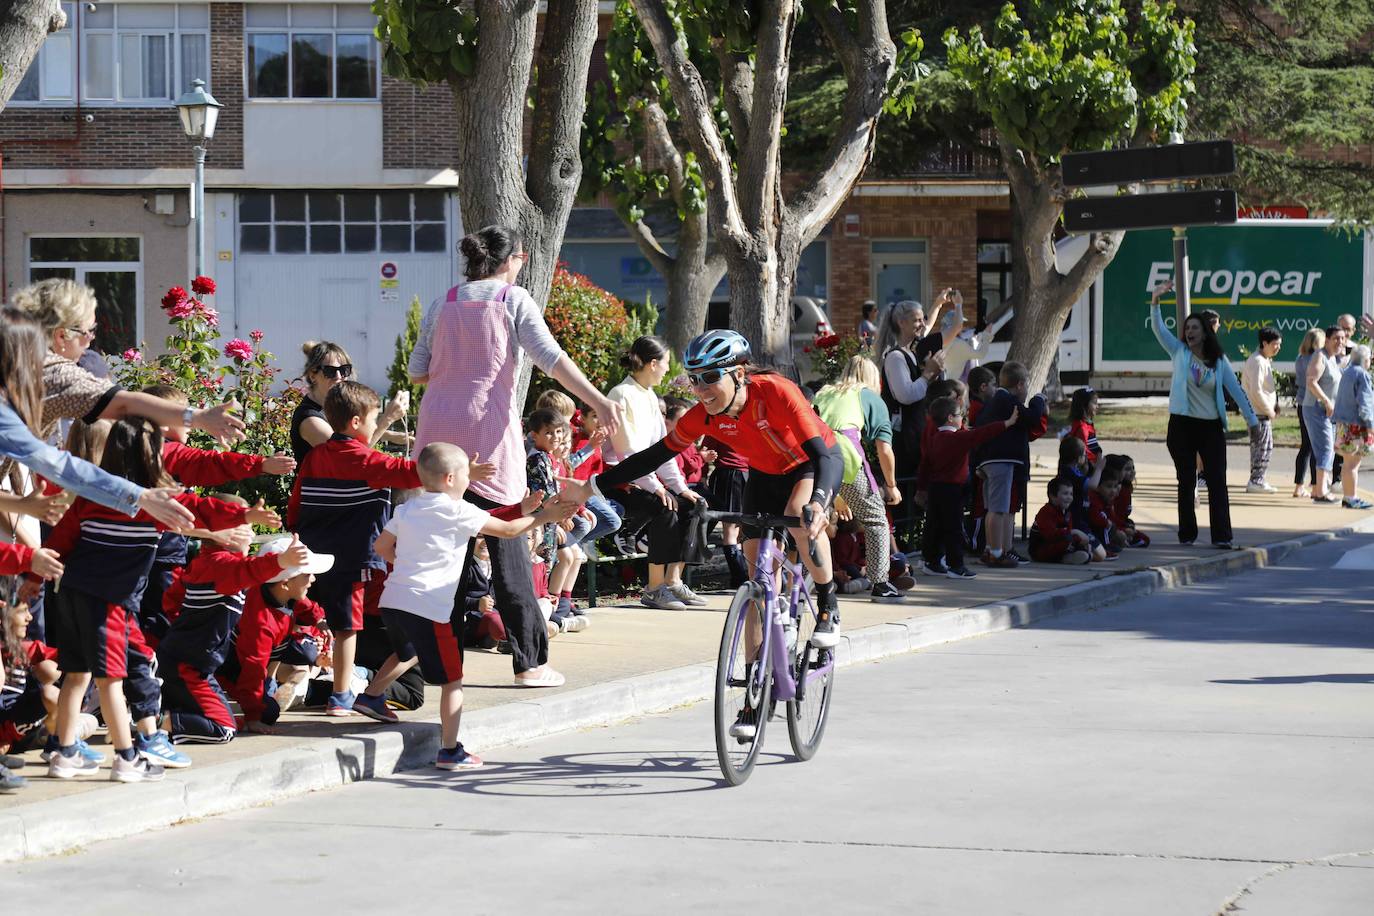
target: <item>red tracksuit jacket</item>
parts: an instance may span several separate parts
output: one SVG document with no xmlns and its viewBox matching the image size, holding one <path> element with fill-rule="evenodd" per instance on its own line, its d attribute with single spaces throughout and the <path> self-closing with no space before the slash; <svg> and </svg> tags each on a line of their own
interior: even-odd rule
<svg viewBox="0 0 1374 916">
<path fill-rule="evenodd" d="M 185 663 L 204 673 L 213 672 L 223 664 L 231 644 L 231 636 L 245 603 L 245 591 L 267 582 L 282 570 L 277 555 L 250 557 L 227 549 L 217 543 L 206 541 L 197 557 L 187 567 L 178 571 L 172 586 L 163 595 L 164 613 L 173 623 L 158 647 L 158 656 L 174 663 Z"/>
<path fill-rule="evenodd" d="M 240 674 L 233 683 L 225 685 L 227 691 L 240 705 L 247 721 L 260 721 L 265 705 L 265 681 L 272 650 L 290 636 L 293 624 L 310 627 L 320 624 L 324 619 L 324 608 L 307 598 L 282 607 L 270 603 L 266 585 L 247 589 L 234 648 L 240 665 Z"/>
<path fill-rule="evenodd" d="M 194 448 L 179 442 L 164 441 L 162 456 L 164 469 L 178 481 L 187 486 L 212 487 L 261 476 L 264 457 L 228 451 L 214 451 Z"/>
<path fill-rule="evenodd" d="M 61 555 L 65 565 L 62 587 L 73 587 L 134 612 L 138 610 L 164 527 L 144 511 L 131 518 L 121 512 L 78 498 L 50 533 L 43 544 Z M 221 500 L 185 492 L 175 498 L 195 516 L 196 524 L 209 530 L 218 530 L 238 526 L 244 522 L 247 509 Z"/>
<path fill-rule="evenodd" d="M 1030 533 L 1030 548 L 1033 559 L 1055 563 L 1068 551 L 1072 543 L 1073 524 L 1071 511 L 1062 509 L 1051 503 L 1047 503 L 1038 511 Z"/>
</svg>

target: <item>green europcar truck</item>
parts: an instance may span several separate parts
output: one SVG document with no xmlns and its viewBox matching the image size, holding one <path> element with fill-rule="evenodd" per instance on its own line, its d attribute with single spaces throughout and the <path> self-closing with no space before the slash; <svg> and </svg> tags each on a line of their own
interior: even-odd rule
<svg viewBox="0 0 1374 916">
<path fill-rule="evenodd" d="M 1220 314 L 1219 337 L 1228 357 L 1237 365 L 1256 345 L 1256 331 L 1267 324 L 1278 328 L 1284 336 L 1276 367 L 1288 372 L 1307 329 L 1332 325 L 1341 313 L 1374 314 L 1374 234 L 1337 230 L 1329 219 L 1244 219 L 1231 226 L 1188 229 L 1191 310 L 1213 309 Z M 1063 334 L 1059 367 L 1067 380 L 1086 381 L 1099 390 L 1117 392 L 1167 392 L 1170 366 L 1150 327 L 1151 290 L 1174 274 L 1171 230 L 1128 231 L 1116 257 L 1075 308 Z M 1084 250 L 1088 239 L 1074 236 L 1059 243 L 1060 270 L 1067 269 Z M 1171 293 L 1161 306 L 1169 328 L 1175 324 L 1175 302 Z"/>
</svg>

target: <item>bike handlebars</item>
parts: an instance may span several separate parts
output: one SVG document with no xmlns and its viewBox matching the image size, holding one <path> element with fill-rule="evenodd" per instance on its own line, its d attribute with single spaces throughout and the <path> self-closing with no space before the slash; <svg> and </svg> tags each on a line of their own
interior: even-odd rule
<svg viewBox="0 0 1374 916">
<path fill-rule="evenodd" d="M 711 510 L 706 511 L 706 519 L 724 524 L 735 524 L 760 529 L 783 529 L 808 528 L 813 516 L 814 511 L 809 505 L 804 508 L 802 517 L 748 513 L 726 512 Z M 808 553 L 814 565 L 820 567 L 820 563 L 814 541 L 808 540 Z"/>
</svg>

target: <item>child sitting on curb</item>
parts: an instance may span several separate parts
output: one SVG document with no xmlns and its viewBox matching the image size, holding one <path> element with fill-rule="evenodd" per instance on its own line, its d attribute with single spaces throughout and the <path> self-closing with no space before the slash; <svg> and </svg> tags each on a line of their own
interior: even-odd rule
<svg viewBox="0 0 1374 916">
<path fill-rule="evenodd" d="M 1105 455 L 1104 460 L 1105 472 L 1117 471 L 1120 481 L 1118 493 L 1112 505 L 1113 524 L 1126 534 L 1127 546 L 1138 548 L 1149 547 L 1150 537 L 1138 529 L 1132 517 L 1133 507 L 1133 493 L 1136 473 L 1133 461 L 1128 455 Z"/>
<path fill-rule="evenodd" d="M 1103 548 L 1094 544 L 1090 535 L 1074 525 L 1071 509 L 1074 498 L 1074 486 L 1072 481 L 1057 476 L 1047 484 L 1048 502 L 1038 511 L 1030 533 L 1030 551 L 1033 559 L 1040 562 L 1084 565 Z"/>
</svg>

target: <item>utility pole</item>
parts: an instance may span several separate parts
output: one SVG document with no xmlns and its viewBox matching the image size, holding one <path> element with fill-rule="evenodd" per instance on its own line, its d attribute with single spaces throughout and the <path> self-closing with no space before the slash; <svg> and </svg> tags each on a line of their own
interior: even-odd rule
<svg viewBox="0 0 1374 916">
<path fill-rule="evenodd" d="M 1182 226 L 1174 226 L 1173 233 L 1174 288 L 1176 299 L 1176 332 L 1181 333 L 1184 323 L 1190 312 L 1190 279 L 1188 251 L 1187 228 Z M 1170 136 L 1170 144 L 1180 144 L 1184 142 L 1181 131 L 1173 131 Z M 1177 182 L 1174 186 L 1174 190 L 1183 190 L 1183 182 Z"/>
</svg>

